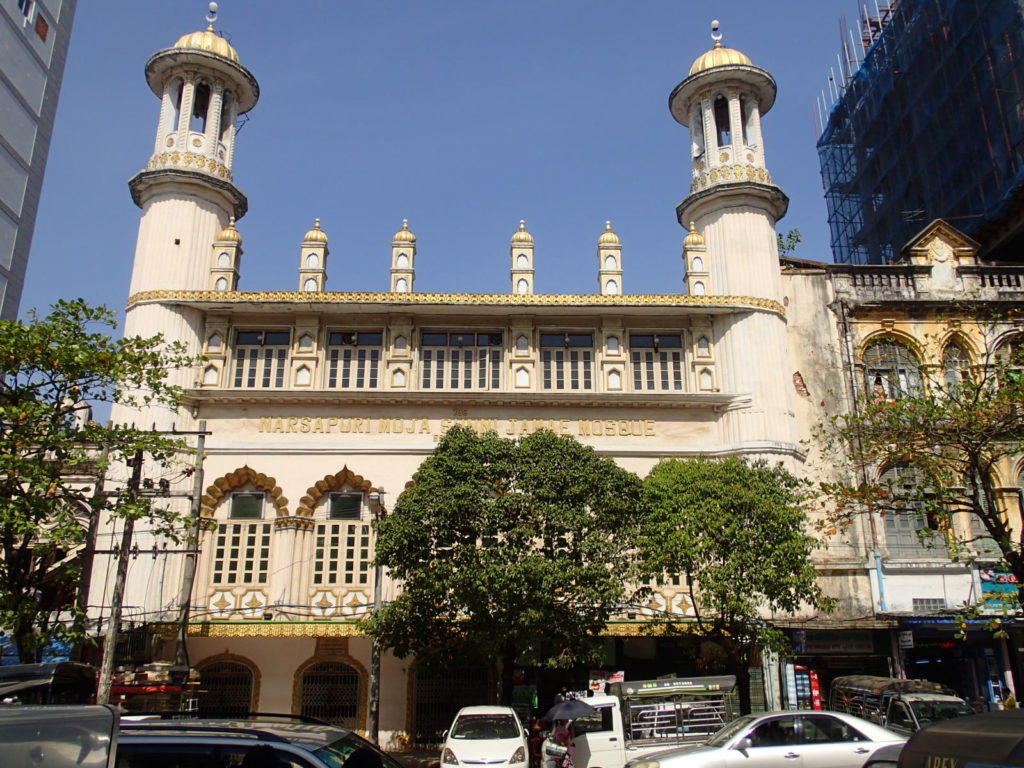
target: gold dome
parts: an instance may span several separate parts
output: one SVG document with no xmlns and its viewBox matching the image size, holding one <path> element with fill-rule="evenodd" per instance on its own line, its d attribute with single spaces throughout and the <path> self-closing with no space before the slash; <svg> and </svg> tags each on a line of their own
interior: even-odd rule
<svg viewBox="0 0 1024 768">
<path fill-rule="evenodd" d="M 703 54 L 695 60 L 689 72 L 691 76 L 715 67 L 733 65 L 752 65 L 751 59 L 738 50 L 723 47 L 720 40 L 716 40 L 715 45 L 711 50 Z"/>
<path fill-rule="evenodd" d="M 605 226 L 605 231 L 600 236 L 598 240 L 598 245 L 613 245 L 617 246 L 622 244 L 619 237 L 612 229 L 611 221 L 606 221 Z"/>
<path fill-rule="evenodd" d="M 403 219 L 402 229 L 400 230 L 394 235 L 393 242 L 398 242 L 415 243 L 416 241 L 416 235 L 410 231 L 407 219 Z"/>
<path fill-rule="evenodd" d="M 235 226 L 235 218 L 231 216 L 228 227 L 222 230 L 217 237 L 217 242 L 233 242 L 241 245 L 243 241 L 242 235 Z"/>
<path fill-rule="evenodd" d="M 308 231 L 305 235 L 303 242 L 306 243 L 320 243 L 324 245 L 328 244 L 328 238 L 326 234 L 321 228 L 321 223 L 318 217 L 315 221 L 314 228 Z"/>
<path fill-rule="evenodd" d="M 212 23 L 205 31 L 198 31 L 184 35 L 174 44 L 173 48 L 205 51 L 228 59 L 239 64 L 239 55 L 233 46 L 224 38 L 215 34 Z"/>
<path fill-rule="evenodd" d="M 705 238 L 695 229 L 695 223 L 691 221 L 688 227 L 689 231 L 683 241 L 684 248 L 701 247 L 705 247 Z"/>
<path fill-rule="evenodd" d="M 534 240 L 532 234 L 527 231 L 525 225 L 525 221 L 521 220 L 517 231 L 513 235 L 511 239 L 511 243 L 515 244 L 534 245 Z"/>
</svg>

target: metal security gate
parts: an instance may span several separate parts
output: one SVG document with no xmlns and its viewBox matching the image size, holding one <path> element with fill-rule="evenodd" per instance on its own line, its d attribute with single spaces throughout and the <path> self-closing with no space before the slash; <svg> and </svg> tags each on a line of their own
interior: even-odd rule
<svg viewBox="0 0 1024 768">
<path fill-rule="evenodd" d="M 301 681 L 301 715 L 357 730 L 359 726 L 358 716 L 359 696 L 359 673 L 346 663 L 329 661 L 316 663 L 304 670 Z"/>
<path fill-rule="evenodd" d="M 250 712 L 254 709 L 252 701 L 254 674 L 248 666 L 240 662 L 232 661 L 216 661 L 199 668 L 201 684 L 198 707 L 201 716 L 239 716 Z"/>
<path fill-rule="evenodd" d="M 458 667 L 441 671 L 433 670 L 429 673 L 417 670 L 415 681 L 415 708 L 412 728 L 415 746 L 426 747 L 443 743 L 441 735 L 445 729 L 449 728 L 456 712 L 463 706 L 489 703 L 489 677 L 486 668 Z"/>
</svg>

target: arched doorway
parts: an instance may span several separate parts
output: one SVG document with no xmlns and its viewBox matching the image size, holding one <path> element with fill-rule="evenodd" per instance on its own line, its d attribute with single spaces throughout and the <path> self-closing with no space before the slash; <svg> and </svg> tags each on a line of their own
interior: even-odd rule
<svg viewBox="0 0 1024 768">
<path fill-rule="evenodd" d="M 203 716 L 239 716 L 253 711 L 254 672 L 246 663 L 233 660 L 216 660 L 199 667 L 201 686 L 198 701 L 199 713 Z"/>
<path fill-rule="evenodd" d="M 489 672 L 485 667 L 466 664 L 443 669 L 432 668 L 428 670 L 421 667 L 416 670 L 414 708 L 412 727 L 416 746 L 429 746 L 442 743 L 441 733 L 451 725 L 455 714 L 462 706 L 490 703 L 489 690 Z"/>
<path fill-rule="evenodd" d="M 360 680 L 358 671 L 341 661 L 325 661 L 312 664 L 302 672 L 300 694 L 300 715 L 316 718 L 326 722 L 354 729 L 359 728 L 359 686 Z"/>
</svg>

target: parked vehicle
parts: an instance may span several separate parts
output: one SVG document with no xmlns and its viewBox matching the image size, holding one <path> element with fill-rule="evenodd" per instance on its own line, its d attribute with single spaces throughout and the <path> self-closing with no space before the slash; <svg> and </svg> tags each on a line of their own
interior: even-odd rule
<svg viewBox="0 0 1024 768">
<path fill-rule="evenodd" d="M 610 685 L 608 694 L 589 697 L 584 701 L 594 709 L 593 713 L 574 721 L 574 768 L 623 768 L 629 761 L 670 746 L 703 742 L 736 716 L 732 692 L 735 686 L 735 676 L 712 676 L 708 677 L 666 679 L 617 683 Z M 546 745 L 545 768 L 554 768 L 556 762 Z"/>
<path fill-rule="evenodd" d="M 470 765 L 505 766 L 512 768 L 526 768 L 528 760 L 527 734 L 514 710 L 504 706 L 472 706 L 459 709 L 450 728 L 445 733 L 445 740 L 441 755 L 441 764 L 447 766 Z"/>
<path fill-rule="evenodd" d="M 630 761 L 626 768 L 774 768 L 785 765 L 800 768 L 861 768 L 868 757 L 882 745 L 903 743 L 904 737 L 865 720 L 843 713 L 816 711 L 785 711 L 756 715 L 746 715 L 734 720 L 702 745 L 692 745 L 658 752 Z"/>
<path fill-rule="evenodd" d="M 88 704 L 94 702 L 97 678 L 96 668 L 87 664 L 72 662 L 50 662 L 44 663 L 0 666 L 0 703 L 11 704 Z"/>
<path fill-rule="evenodd" d="M 97 706 L 54 707 L 0 707 L 0 747 L 3 751 L 2 765 L 14 768 L 202 768 L 403 768 L 399 763 L 353 731 L 306 718 L 283 715 L 256 715 L 228 719 L 194 718 L 175 713 L 163 716 L 136 715 L 118 720 L 114 708 Z"/>
<path fill-rule="evenodd" d="M 933 724 L 923 729 L 908 740 L 899 757 L 899 768 L 931 768 L 935 766 L 970 766 L 974 768 L 995 768 L 1005 766 L 1024 766 L 1024 710 L 1017 709 L 984 713 Z"/>
<path fill-rule="evenodd" d="M 28 706 L 0 706 L 0 753 L 3 765 L 12 768 L 114 768 L 118 715 L 114 708 L 106 706 Z"/>
<path fill-rule="evenodd" d="M 845 712 L 871 721 L 908 736 L 933 722 L 974 714 L 974 710 L 951 690 L 940 684 L 924 680 L 907 680 L 861 675 L 837 677 L 830 687 L 829 708 L 835 711 Z"/>
</svg>

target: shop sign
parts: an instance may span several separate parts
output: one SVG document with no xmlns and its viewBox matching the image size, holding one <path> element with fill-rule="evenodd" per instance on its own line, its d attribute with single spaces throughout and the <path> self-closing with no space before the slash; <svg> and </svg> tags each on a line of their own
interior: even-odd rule
<svg viewBox="0 0 1024 768">
<path fill-rule="evenodd" d="M 1020 608 L 1018 596 L 1018 581 L 1015 575 L 1005 571 L 994 569 L 981 569 L 979 573 L 981 584 L 982 598 L 985 612 L 1005 613 L 1007 611 L 1016 611 Z"/>
<path fill-rule="evenodd" d="M 913 630 L 903 630 L 898 632 L 898 642 L 899 648 L 905 650 L 915 648 Z"/>
</svg>

